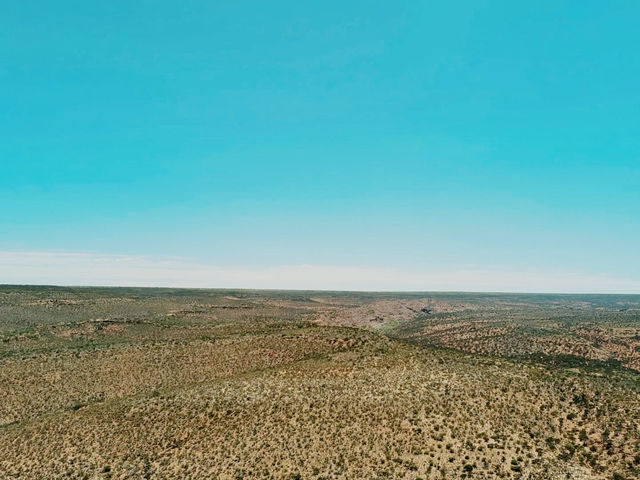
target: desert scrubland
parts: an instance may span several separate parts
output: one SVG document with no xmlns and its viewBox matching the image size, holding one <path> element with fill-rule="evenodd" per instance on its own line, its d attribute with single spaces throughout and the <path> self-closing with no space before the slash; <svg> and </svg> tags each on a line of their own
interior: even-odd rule
<svg viewBox="0 0 640 480">
<path fill-rule="evenodd" d="M 0 286 L 0 478 L 26 479 L 399 479 L 640 479 L 640 296 L 591 295 L 413 294 Z"/>
</svg>

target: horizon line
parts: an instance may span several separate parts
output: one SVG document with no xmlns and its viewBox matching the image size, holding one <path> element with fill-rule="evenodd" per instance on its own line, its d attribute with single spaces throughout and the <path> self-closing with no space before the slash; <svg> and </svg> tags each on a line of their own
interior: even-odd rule
<svg viewBox="0 0 640 480">
<path fill-rule="evenodd" d="M 80 287 L 102 287 L 276 290 L 399 293 L 519 293 L 592 295 L 599 294 L 640 294 L 640 279 L 620 277 L 602 272 L 591 272 L 527 267 L 508 269 L 497 265 L 431 266 L 404 268 L 400 266 L 311 264 L 307 263 L 272 265 L 230 265 L 213 263 L 194 258 L 87 252 L 53 251 L 0 251 L 0 275 L 2 283 L 9 285 L 30 285 Z"/>
<path fill-rule="evenodd" d="M 173 286 L 114 285 L 86 284 L 62 284 L 0 283 L 0 288 L 9 287 L 62 288 L 71 288 L 90 289 L 94 288 L 115 289 L 123 289 L 130 288 L 150 290 L 158 290 L 165 289 L 176 290 L 227 291 L 268 292 L 312 292 L 335 293 L 374 294 L 409 294 L 413 295 L 426 294 L 460 294 L 483 295 L 536 295 L 571 296 L 640 296 L 640 293 L 593 292 L 583 291 L 585 292 L 512 291 L 443 290 L 351 290 L 327 289 L 280 288 L 221 287 L 195 287 Z"/>
</svg>

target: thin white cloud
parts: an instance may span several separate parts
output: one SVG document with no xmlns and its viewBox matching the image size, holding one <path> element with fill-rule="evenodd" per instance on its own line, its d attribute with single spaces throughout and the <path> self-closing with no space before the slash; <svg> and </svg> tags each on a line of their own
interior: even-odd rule
<svg viewBox="0 0 640 480">
<path fill-rule="evenodd" d="M 529 270 L 525 271 L 511 271 L 473 268 L 446 272 L 420 272 L 389 268 L 319 265 L 288 265 L 260 268 L 236 267 L 222 267 L 174 257 L 156 257 L 48 251 L 0 251 L 0 283 L 13 284 L 83 285 L 108 286 L 153 286 L 219 288 L 354 290 L 397 291 L 449 291 L 599 293 L 640 293 L 640 280 L 585 274 L 578 272 Z"/>
</svg>

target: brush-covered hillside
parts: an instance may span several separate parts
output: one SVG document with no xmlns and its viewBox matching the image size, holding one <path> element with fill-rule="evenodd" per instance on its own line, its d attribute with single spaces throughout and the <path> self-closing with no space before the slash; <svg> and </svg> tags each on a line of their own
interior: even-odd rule
<svg viewBox="0 0 640 480">
<path fill-rule="evenodd" d="M 437 294 L 393 294 L 113 288 L 69 288 L 0 286 L 0 479 L 432 479 L 640 479 L 640 296 Z"/>
</svg>

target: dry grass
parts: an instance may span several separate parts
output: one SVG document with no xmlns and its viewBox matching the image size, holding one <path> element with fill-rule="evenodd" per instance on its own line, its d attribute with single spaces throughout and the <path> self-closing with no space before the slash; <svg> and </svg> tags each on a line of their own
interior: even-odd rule
<svg viewBox="0 0 640 480">
<path fill-rule="evenodd" d="M 138 292 L 127 308 L 132 314 L 114 314 L 123 292 L 57 292 L 59 296 L 79 303 L 37 302 L 43 298 L 56 298 L 51 291 L 10 290 L 12 301 L 3 296 L 5 312 L 23 315 L 35 309 L 25 328 L 8 327 L 19 322 L 15 316 L 6 317 L 0 356 L 0 478 L 155 479 L 251 479 L 419 479 L 498 478 L 545 479 L 632 479 L 640 477 L 640 385 L 636 372 L 615 368 L 564 366 L 420 346 L 370 330 L 366 321 L 363 329 L 310 324 L 328 309 L 379 312 L 408 299 L 358 295 L 243 292 Z M 518 305 L 497 305 L 496 299 L 444 299 L 429 314 L 405 315 L 403 308 L 382 328 L 414 341 L 425 316 L 502 311 L 517 317 Z M 81 309 L 68 321 L 38 320 L 43 309 Z M 467 323 L 461 322 L 461 333 L 443 322 L 438 332 L 466 336 Z M 584 335 L 598 337 L 600 331 L 581 324 Z M 625 333 L 633 326 L 616 322 Z M 469 344 L 482 335 L 468 335 Z M 489 324 L 490 337 L 497 326 Z"/>
</svg>

